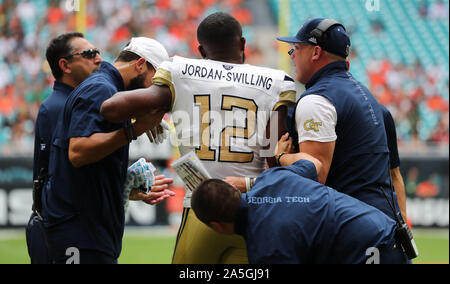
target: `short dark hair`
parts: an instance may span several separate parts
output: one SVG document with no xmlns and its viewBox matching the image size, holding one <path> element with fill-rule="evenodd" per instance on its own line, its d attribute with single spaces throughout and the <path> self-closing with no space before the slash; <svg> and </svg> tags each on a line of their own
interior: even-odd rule
<svg viewBox="0 0 450 284">
<path fill-rule="evenodd" d="M 84 38 L 84 34 L 76 32 L 72 32 L 70 33 L 66 33 L 59 36 L 51 40 L 47 48 L 46 53 L 46 57 L 51 69 L 52 73 L 56 80 L 60 80 L 63 76 L 63 72 L 59 66 L 59 61 L 61 58 L 69 56 L 74 51 L 74 47 L 69 43 L 75 38 Z"/>
<path fill-rule="evenodd" d="M 134 60 L 138 60 L 142 57 L 134 53 L 134 52 L 122 50 L 119 55 L 116 59 L 115 61 L 118 62 L 130 62 Z M 148 69 L 151 70 L 156 70 L 156 69 L 150 62 L 146 61 Z M 131 43 L 129 42 L 126 46 L 127 46 Z"/>
<path fill-rule="evenodd" d="M 191 206 L 199 220 L 208 225 L 210 222 L 215 221 L 221 222 L 234 223 L 238 213 L 241 197 L 240 192 L 224 181 L 217 179 L 212 179 L 202 183 L 193 193 L 191 200 Z"/>
<path fill-rule="evenodd" d="M 242 37 L 242 28 L 239 22 L 235 18 L 230 15 L 226 13 L 221 12 L 217 12 L 206 17 L 200 24 L 197 30 L 197 39 L 200 44 L 205 46 L 209 49 L 215 52 L 229 52 L 229 49 L 236 47 L 236 45 Z"/>
</svg>

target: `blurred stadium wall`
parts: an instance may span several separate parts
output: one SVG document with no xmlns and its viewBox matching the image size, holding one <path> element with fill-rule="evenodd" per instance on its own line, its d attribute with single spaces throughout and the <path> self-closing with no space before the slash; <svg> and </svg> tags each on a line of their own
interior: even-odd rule
<svg viewBox="0 0 450 284">
<path fill-rule="evenodd" d="M 277 35 L 295 34 L 305 20 L 312 17 L 331 17 L 344 24 L 352 37 L 351 72 L 372 90 L 379 102 L 388 107 L 396 120 L 402 166 L 408 197 L 408 214 L 415 227 L 449 227 L 449 180 L 448 176 L 449 142 L 449 0 L 200 0 L 60 0 L 0 0 L 0 228 L 24 227 L 29 217 L 31 205 L 32 160 L 35 119 L 40 105 L 51 93 L 53 80 L 44 56 L 46 46 L 52 37 L 68 31 L 80 30 L 101 50 L 104 60 L 111 62 L 132 36 L 149 36 L 157 39 L 165 45 L 171 55 L 197 57 L 196 27 L 204 16 L 218 10 L 232 13 L 243 25 L 248 44 L 247 56 L 248 63 L 284 69 L 293 74 L 289 58 L 286 54 L 288 47 L 274 40 Z M 155 207 L 133 203 L 127 217 L 128 224 L 142 226 L 167 225 L 178 226 L 182 209 L 183 186 L 178 179 L 173 189 L 178 192 L 177 197 Z M 177 155 L 177 151 L 168 143 L 159 146 L 151 145 L 146 137 L 141 137 L 131 145 L 130 163 L 142 156 L 152 160 L 165 176 L 174 176 L 169 164 Z"/>
</svg>

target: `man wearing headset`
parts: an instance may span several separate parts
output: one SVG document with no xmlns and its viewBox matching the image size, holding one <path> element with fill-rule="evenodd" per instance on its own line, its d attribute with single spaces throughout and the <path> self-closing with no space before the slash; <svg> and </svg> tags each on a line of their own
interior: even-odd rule
<svg viewBox="0 0 450 284">
<path fill-rule="evenodd" d="M 317 18 L 306 21 L 295 37 L 277 38 L 294 46 L 289 53 L 296 69 L 296 79 L 306 87 L 288 121 L 291 136 L 301 152 L 309 154 L 319 160 L 324 165 L 318 177 L 319 182 L 358 199 L 379 209 L 394 220 L 399 211 L 397 200 L 391 186 L 389 171 L 389 152 L 381 107 L 369 90 L 354 78 L 348 71 L 348 57 L 350 50 L 350 39 L 343 25 L 333 20 Z M 283 143 L 287 147 L 279 146 L 276 156 L 279 165 L 288 166 L 296 162 L 295 155 L 289 154 L 288 143 Z"/>
</svg>

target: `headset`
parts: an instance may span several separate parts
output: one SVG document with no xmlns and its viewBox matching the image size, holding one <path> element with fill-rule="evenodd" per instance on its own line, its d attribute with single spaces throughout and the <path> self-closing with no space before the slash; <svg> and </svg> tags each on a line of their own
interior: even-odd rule
<svg viewBox="0 0 450 284">
<path fill-rule="evenodd" d="M 330 29 L 335 26 L 340 26 L 346 31 L 345 27 L 340 23 L 334 20 L 330 19 L 323 19 L 315 29 L 310 32 L 310 37 L 312 37 L 316 39 L 319 46 L 327 41 L 328 37 L 327 32 Z"/>
<path fill-rule="evenodd" d="M 315 38 L 317 42 L 317 45 L 321 46 L 327 41 L 328 37 L 327 31 L 331 29 L 332 27 L 336 26 L 340 26 L 346 31 L 345 27 L 340 23 L 334 20 L 330 19 L 323 19 L 318 25 L 315 29 L 310 32 L 309 37 Z M 295 49 L 292 49 L 287 53 L 291 56 L 293 54 L 294 50 Z"/>
</svg>

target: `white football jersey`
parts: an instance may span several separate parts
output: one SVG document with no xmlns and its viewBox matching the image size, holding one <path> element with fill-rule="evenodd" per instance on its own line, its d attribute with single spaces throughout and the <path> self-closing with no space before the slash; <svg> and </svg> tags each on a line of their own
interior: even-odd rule
<svg viewBox="0 0 450 284">
<path fill-rule="evenodd" d="M 169 61 L 162 63 L 152 80 L 156 84 L 169 86 L 172 94 L 172 118 L 177 132 L 178 146 L 182 156 L 194 150 L 208 171 L 213 178 L 223 179 L 228 176 L 257 177 L 265 170 L 265 158 L 273 156 L 268 150 L 264 152 L 264 147 L 269 145 L 266 136 L 266 127 L 272 112 L 277 110 L 280 106 L 296 104 L 296 88 L 294 80 L 283 71 L 244 64 L 233 64 L 211 60 L 197 59 L 191 59 L 175 56 Z M 190 207 L 191 192 L 187 190 L 184 203 L 184 207 Z M 274 129 L 274 133 L 278 133 L 278 129 Z"/>
</svg>

